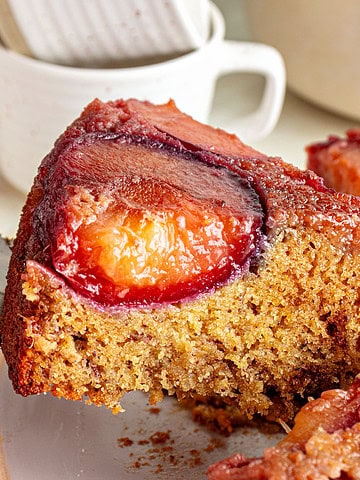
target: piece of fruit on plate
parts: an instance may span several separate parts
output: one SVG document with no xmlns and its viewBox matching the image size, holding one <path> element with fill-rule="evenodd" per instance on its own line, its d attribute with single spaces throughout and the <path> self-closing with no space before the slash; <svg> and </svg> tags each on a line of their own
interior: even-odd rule
<svg viewBox="0 0 360 480">
<path fill-rule="evenodd" d="M 306 147 L 307 157 L 307 168 L 322 176 L 326 185 L 338 191 L 349 193 L 355 195 L 360 195 L 360 128 L 356 129 L 354 128 L 347 130 L 345 139 L 334 135 L 329 136 L 327 140 L 314 143 Z"/>
</svg>

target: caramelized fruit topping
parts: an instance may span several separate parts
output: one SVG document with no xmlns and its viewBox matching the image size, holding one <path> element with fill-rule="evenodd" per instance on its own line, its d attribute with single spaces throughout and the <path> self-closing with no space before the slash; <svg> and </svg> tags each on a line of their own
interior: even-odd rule
<svg viewBox="0 0 360 480">
<path fill-rule="evenodd" d="M 212 289 L 240 272 L 243 265 L 256 250 L 262 221 L 262 212 L 257 196 L 244 180 L 224 168 L 208 165 L 191 156 L 134 144 L 109 141 L 99 141 L 71 149 L 62 154 L 62 173 L 54 173 L 65 177 L 67 197 L 57 215 L 53 227 L 52 261 L 55 268 L 80 293 L 108 305 L 139 305 L 178 301 Z"/>
</svg>

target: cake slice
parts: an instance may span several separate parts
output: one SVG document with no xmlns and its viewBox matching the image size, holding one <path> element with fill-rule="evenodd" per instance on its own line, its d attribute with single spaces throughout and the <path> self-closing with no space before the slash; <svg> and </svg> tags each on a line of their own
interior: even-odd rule
<svg viewBox="0 0 360 480">
<path fill-rule="evenodd" d="M 237 407 L 248 417 L 258 414 L 274 419 L 290 420 L 307 397 L 336 386 L 346 387 L 360 370 L 359 282 L 360 198 L 332 192 L 314 172 L 305 172 L 246 146 L 235 136 L 199 123 L 177 110 L 173 102 L 159 106 L 133 100 L 103 103 L 95 99 L 57 141 L 53 149 L 42 162 L 22 214 L 10 264 L 1 323 L 2 348 L 15 391 L 23 395 L 50 392 L 59 397 L 105 405 L 115 412 L 121 409 L 119 401 L 126 392 L 137 390 L 148 392 L 151 403 L 161 400 L 165 392 L 183 399 L 196 395 L 217 396 Z"/>
<path fill-rule="evenodd" d="M 357 378 L 347 391 L 341 390 L 332 390 L 323 392 L 320 398 L 311 400 L 296 414 L 294 427 L 277 446 L 266 449 L 262 458 L 248 459 L 240 454 L 236 454 L 209 467 L 208 472 L 208 480 L 322 480 L 332 479 L 360 480 L 360 378 Z"/>
<path fill-rule="evenodd" d="M 319 175 L 323 177 L 326 185 L 338 191 L 360 196 L 360 128 L 347 130 L 345 139 L 334 135 L 329 136 L 326 141 L 313 143 L 306 148 L 307 156 L 307 167 Z"/>
</svg>

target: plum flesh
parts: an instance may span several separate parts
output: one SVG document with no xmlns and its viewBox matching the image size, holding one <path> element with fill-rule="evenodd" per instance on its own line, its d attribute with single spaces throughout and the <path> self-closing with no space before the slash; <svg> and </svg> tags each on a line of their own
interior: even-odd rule
<svg viewBox="0 0 360 480">
<path fill-rule="evenodd" d="M 54 269 L 79 293 L 105 305 L 116 306 L 150 305 L 180 301 L 214 289 L 240 273 L 247 262 L 257 252 L 263 219 L 263 212 L 257 195 L 245 179 L 223 167 L 208 164 L 189 152 L 178 152 L 171 148 L 143 145 L 138 141 L 100 139 L 75 143 L 62 151 L 51 177 L 54 192 L 63 192 L 62 197 L 52 197 L 50 231 L 51 258 Z M 61 184 L 61 188 L 54 188 L 54 184 Z"/>
</svg>

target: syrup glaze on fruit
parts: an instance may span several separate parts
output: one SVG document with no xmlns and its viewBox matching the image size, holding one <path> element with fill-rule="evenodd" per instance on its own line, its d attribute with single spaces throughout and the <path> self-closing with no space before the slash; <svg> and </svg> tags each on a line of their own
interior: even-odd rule
<svg viewBox="0 0 360 480">
<path fill-rule="evenodd" d="M 239 274 L 242 268 L 258 248 L 263 215 L 257 195 L 245 180 L 225 168 L 204 163 L 193 154 L 176 152 L 161 144 L 143 145 L 139 139 L 119 137 L 107 139 L 93 136 L 63 151 L 52 177 L 58 187 L 52 189 L 62 198 L 55 198 L 49 191 L 47 203 L 49 208 L 53 208 L 48 229 L 53 267 L 78 292 L 105 305 L 139 305 L 175 302 L 210 290 Z M 44 210 L 44 203 L 39 210 Z"/>
</svg>

